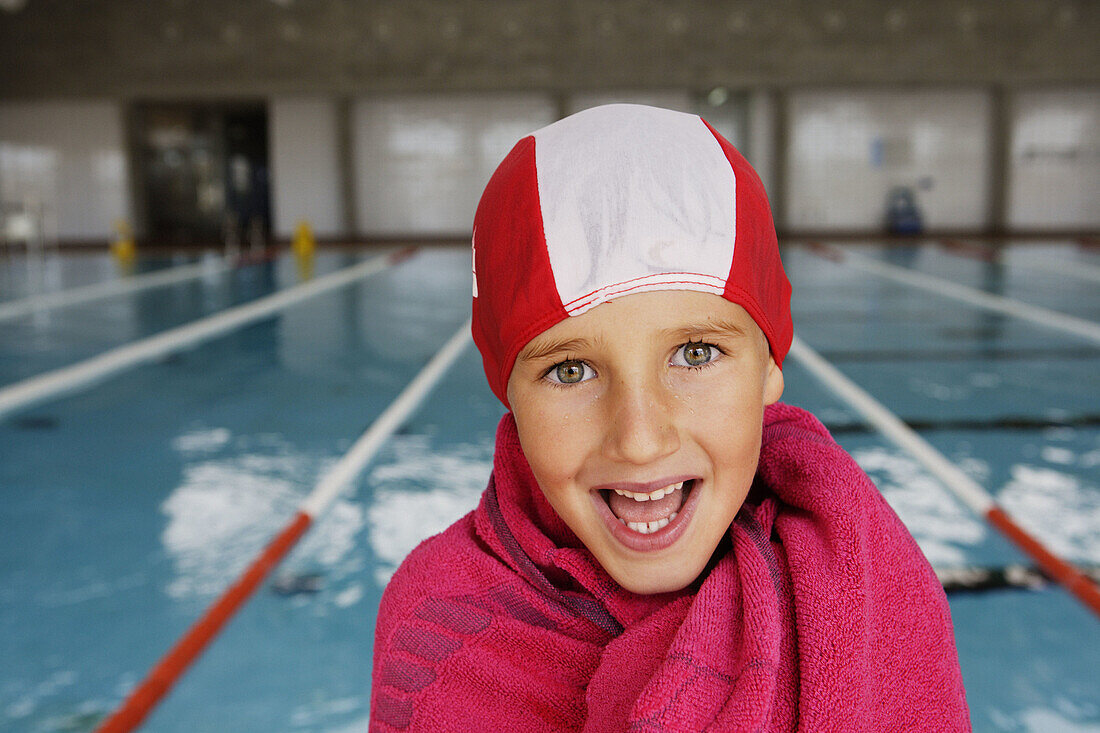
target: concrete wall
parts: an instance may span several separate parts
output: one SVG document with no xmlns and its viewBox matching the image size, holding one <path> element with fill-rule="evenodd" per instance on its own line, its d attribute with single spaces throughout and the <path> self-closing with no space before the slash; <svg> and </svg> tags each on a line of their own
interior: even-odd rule
<svg viewBox="0 0 1100 733">
<path fill-rule="evenodd" d="M 991 107 L 989 95 L 981 91 L 923 90 L 910 92 L 834 90 L 792 94 L 789 106 L 789 146 L 786 162 L 786 228 L 796 231 L 814 230 L 871 231 L 885 228 L 887 195 L 895 186 L 913 189 L 927 229 L 984 231 L 990 224 L 990 151 Z"/>
<path fill-rule="evenodd" d="M 57 101 L 0 103 L 0 202 L 7 208 L 28 208 L 42 215 L 35 217 L 46 240 L 105 239 L 112 235 L 115 219 L 130 219 L 129 183 L 122 111 L 118 104 L 110 101 Z"/>
<path fill-rule="evenodd" d="M 373 236 L 404 235 L 410 234 L 449 235 L 468 233 L 479 197 L 494 169 L 520 137 L 557 119 L 557 111 L 551 99 L 543 95 L 490 95 L 402 96 L 362 99 L 355 104 L 352 125 L 358 234 Z"/>
<path fill-rule="evenodd" d="M 1047 90 L 1023 93 L 1015 97 L 1012 104 L 1008 172 L 1008 225 L 1015 229 L 1056 229 L 1075 228 L 1100 230 L 1100 90 Z"/>
<path fill-rule="evenodd" d="M 907 90 L 835 88 L 737 95 L 715 108 L 685 92 L 650 96 L 627 92 L 556 97 L 545 94 L 378 95 L 351 100 L 326 97 L 275 97 L 269 101 L 273 217 L 276 236 L 290 237 L 298 220 L 308 220 L 321 238 L 462 235 L 468 231 L 477 199 L 494 166 L 520 136 L 557 118 L 560 109 L 578 109 L 608 100 L 650 101 L 700 112 L 742 149 L 766 183 L 780 229 L 790 232 L 881 232 L 888 192 L 894 185 L 914 188 L 928 229 L 944 231 L 1097 231 L 1100 215 L 1095 193 L 1100 187 L 1100 91 L 1091 88 L 1024 91 L 1006 96 L 999 151 L 995 94 L 983 89 L 921 89 Z M 123 124 L 128 106 L 120 101 L 0 102 L 0 199 L 5 205 L 42 204 L 46 239 L 102 240 L 111 236 L 114 219 L 132 219 L 137 203 L 131 199 Z"/>
<path fill-rule="evenodd" d="M 916 185 L 929 227 L 946 229 L 1096 229 L 1100 108 L 1100 3 L 1093 0 L 747 0 L 370 0 L 163 0 L 15 0 L 0 5 L 0 199 L 26 198 L 30 186 L 47 205 L 52 235 L 67 239 L 106 238 L 113 219 L 141 209 L 140 192 L 129 188 L 125 120 L 138 103 L 254 99 L 268 100 L 275 233 L 289 237 L 297 220 L 307 218 L 322 237 L 465 233 L 480 187 L 513 138 L 568 112 L 605 101 L 641 101 L 700 112 L 740 147 L 765 180 L 781 227 L 799 230 L 879 230 L 889 185 Z"/>
<path fill-rule="evenodd" d="M 341 191 L 342 172 L 339 158 L 338 121 L 339 108 L 334 100 L 322 98 L 293 98 L 277 97 L 269 103 L 273 225 L 276 236 L 290 238 L 299 220 L 307 220 L 318 237 L 332 237 L 346 234 L 344 203 Z"/>
<path fill-rule="evenodd" d="M 153 97 L 400 92 L 670 88 L 706 90 L 714 86 L 744 87 L 863 83 L 1092 83 L 1100 81 L 1100 4 L 1092 0 L 929 0 L 644 0 L 370 0 L 186 0 L 30 0 L 3 4 L 21 10 L 0 10 L 0 98 L 76 96 Z"/>
</svg>

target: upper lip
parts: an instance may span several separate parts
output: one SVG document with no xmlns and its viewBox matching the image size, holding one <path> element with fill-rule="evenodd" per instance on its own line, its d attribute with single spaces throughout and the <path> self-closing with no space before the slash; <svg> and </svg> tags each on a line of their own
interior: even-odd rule
<svg viewBox="0 0 1100 733">
<path fill-rule="evenodd" d="M 602 484 L 593 487 L 593 491 L 616 491 L 616 490 L 647 494 L 670 485 L 696 479 L 696 476 L 685 474 L 662 478 L 646 482 L 614 482 Z"/>
</svg>

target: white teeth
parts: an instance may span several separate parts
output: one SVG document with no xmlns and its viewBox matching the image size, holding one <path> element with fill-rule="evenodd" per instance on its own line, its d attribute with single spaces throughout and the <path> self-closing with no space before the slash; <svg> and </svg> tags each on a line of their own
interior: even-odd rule
<svg viewBox="0 0 1100 733">
<path fill-rule="evenodd" d="M 667 526 L 677 516 L 678 512 L 674 512 L 666 518 L 650 522 L 626 522 L 620 519 L 628 527 L 634 531 L 643 534 L 648 534 L 653 533 Z"/>
<path fill-rule="evenodd" d="M 615 489 L 615 493 L 628 497 L 636 501 L 641 502 L 660 499 L 682 488 L 684 482 L 683 481 L 661 488 L 649 493 L 630 492 L 625 490 Z"/>
</svg>

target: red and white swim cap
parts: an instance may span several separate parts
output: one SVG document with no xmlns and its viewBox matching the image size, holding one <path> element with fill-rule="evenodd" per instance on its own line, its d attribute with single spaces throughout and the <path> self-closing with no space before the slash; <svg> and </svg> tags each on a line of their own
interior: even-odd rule
<svg viewBox="0 0 1100 733">
<path fill-rule="evenodd" d="M 550 125 L 519 141 L 494 173 L 482 196 L 475 217 L 473 237 L 474 280 L 473 332 L 492 391 L 507 405 L 506 386 L 518 352 L 535 336 L 564 319 L 619 296 L 653 290 L 689 290 L 714 293 L 745 308 L 767 337 L 774 360 L 780 366 L 791 344 L 790 285 L 782 267 L 773 222 L 763 186 L 755 172 L 733 146 L 698 116 L 645 106 L 616 104 L 588 109 Z"/>
</svg>

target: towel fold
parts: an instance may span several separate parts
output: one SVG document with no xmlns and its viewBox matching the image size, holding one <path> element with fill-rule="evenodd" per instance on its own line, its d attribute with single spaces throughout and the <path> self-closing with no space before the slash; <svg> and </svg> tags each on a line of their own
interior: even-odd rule
<svg viewBox="0 0 1100 733">
<path fill-rule="evenodd" d="M 523 456 L 510 414 L 499 426 L 493 475 L 477 509 L 440 535 L 423 543 L 406 560 L 385 591 L 376 629 L 371 725 L 374 731 L 692 731 L 967 731 L 970 725 L 946 599 L 933 572 L 907 531 L 863 472 L 811 415 L 792 406 L 774 405 L 766 409 L 760 462 L 754 487 L 711 564 L 695 584 L 677 593 L 645 596 L 630 593 L 614 582 L 545 501 Z"/>
</svg>

